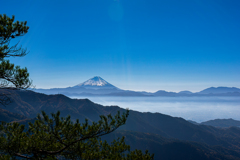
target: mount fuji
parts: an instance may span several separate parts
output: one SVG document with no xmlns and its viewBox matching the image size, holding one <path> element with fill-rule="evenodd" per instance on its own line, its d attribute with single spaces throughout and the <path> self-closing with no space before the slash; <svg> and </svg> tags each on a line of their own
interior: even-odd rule
<svg viewBox="0 0 240 160">
<path fill-rule="evenodd" d="M 76 88 L 83 87 L 87 89 L 116 89 L 120 90 L 120 89 L 114 86 L 106 81 L 100 77 L 98 76 L 96 76 L 86 81 L 75 86 L 72 87 Z"/>
<path fill-rule="evenodd" d="M 123 91 L 123 90 L 120 89 L 109 83 L 100 77 L 98 76 L 96 76 L 82 83 L 76 85 L 72 87 L 62 88 L 41 89 L 35 89 L 34 91 L 46 94 L 63 94 L 69 96 L 87 95 L 91 96 L 92 95 L 105 95 Z"/>
</svg>

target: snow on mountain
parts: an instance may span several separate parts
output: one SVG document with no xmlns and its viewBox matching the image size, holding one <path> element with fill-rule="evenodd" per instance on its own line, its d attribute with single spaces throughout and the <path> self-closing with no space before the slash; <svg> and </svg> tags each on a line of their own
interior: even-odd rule
<svg viewBox="0 0 240 160">
<path fill-rule="evenodd" d="M 100 77 L 98 76 L 96 76 L 86 81 L 75 86 L 73 87 L 95 87 L 99 88 L 102 87 L 100 88 L 104 87 L 116 88 L 118 88 L 114 86 L 106 81 Z"/>
</svg>

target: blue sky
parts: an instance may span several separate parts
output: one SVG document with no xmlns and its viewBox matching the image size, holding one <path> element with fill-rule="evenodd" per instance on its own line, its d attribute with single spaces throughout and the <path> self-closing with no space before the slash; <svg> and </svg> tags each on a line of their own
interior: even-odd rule
<svg viewBox="0 0 240 160">
<path fill-rule="evenodd" d="M 33 1 L 29 0 L 2 0 L 0 7 L 1 14 L 15 15 L 16 20 L 27 21 L 30 28 L 28 33 L 17 40 L 30 51 L 28 55 L 22 58 L 10 58 L 11 61 L 23 67 L 27 67 L 34 85 L 38 88 L 66 87 L 75 85 L 95 76 L 99 76 L 121 89 L 153 91 L 161 90 L 174 91 L 188 90 L 193 91 L 199 91 L 208 87 L 216 86 L 240 87 L 240 0 L 234 0 L 161 0 L 50 0 Z"/>
</svg>

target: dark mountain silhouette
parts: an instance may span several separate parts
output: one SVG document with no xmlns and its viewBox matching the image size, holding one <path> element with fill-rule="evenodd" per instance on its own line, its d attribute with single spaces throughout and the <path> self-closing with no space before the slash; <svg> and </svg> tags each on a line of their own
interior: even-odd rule
<svg viewBox="0 0 240 160">
<path fill-rule="evenodd" d="M 231 119 L 216 119 L 203 122 L 199 123 L 195 122 L 196 121 L 188 120 L 188 122 L 189 122 L 196 125 L 204 125 L 216 127 L 223 128 L 236 127 L 240 127 L 240 121 L 236 120 L 229 118 Z"/>
<path fill-rule="evenodd" d="M 239 159 L 240 153 L 220 146 L 211 146 L 204 144 L 195 142 L 176 140 L 178 139 L 172 139 L 166 138 L 156 134 L 139 132 L 123 130 L 118 130 L 101 138 L 109 142 L 120 137 L 124 136 L 126 143 L 130 145 L 132 150 L 135 149 L 148 150 L 152 153 L 154 153 L 154 157 L 156 160 L 160 159 L 175 160 L 215 160 L 226 159 L 224 160 L 231 159 Z"/>
<path fill-rule="evenodd" d="M 183 141 L 175 139 L 166 138 L 156 134 L 139 132 L 132 131 L 126 130 L 118 130 L 102 137 L 102 140 L 107 140 L 109 143 L 118 138 L 124 136 L 125 138 L 125 142 L 130 145 L 132 150 L 136 149 L 140 149 L 144 151 L 147 149 L 156 156 L 153 157 L 156 159 L 173 159 L 171 160 L 179 159 L 190 160 L 194 159 L 199 160 L 210 160 L 227 159 L 225 160 L 237 159 L 240 157 L 240 153 L 230 149 L 224 148 L 220 146 L 216 147 L 203 144 L 194 142 L 187 141 Z M 29 122 L 34 123 L 35 118 L 31 119 L 25 119 L 16 121 L 27 126 Z M 19 114 L 14 114 L 8 111 L 8 112 L 17 117 L 19 117 Z M 3 112 L 0 110 L 0 114 Z"/>
<path fill-rule="evenodd" d="M 220 150 L 225 150 L 224 148 L 228 149 L 229 153 L 233 152 L 235 156 L 239 153 L 240 145 L 240 128 L 235 128 L 233 127 L 224 129 L 203 125 L 195 125 L 181 118 L 178 118 L 158 113 L 143 113 L 130 110 L 130 116 L 129 116 L 126 124 L 118 129 L 120 131 L 130 131 L 140 133 L 134 138 L 137 140 L 146 139 L 146 134 L 161 136 L 163 140 L 168 139 L 179 139 L 180 143 L 173 141 L 174 143 L 168 144 L 169 148 L 176 146 L 184 146 L 189 149 L 193 148 L 194 155 L 205 153 L 209 148 L 202 152 L 197 152 L 197 146 L 191 144 L 195 142 L 201 143 L 201 145 L 220 146 Z M 83 122 L 87 118 L 90 122 L 99 120 L 99 115 L 115 114 L 119 111 L 123 112 L 126 110 L 116 106 L 104 106 L 94 103 L 87 99 L 71 99 L 63 95 L 58 94 L 56 95 L 48 95 L 37 93 L 30 91 L 6 90 L 0 90 L 3 92 L 10 94 L 13 102 L 8 106 L 5 109 L 11 112 L 21 114 L 29 118 L 34 118 L 42 110 L 49 114 L 53 112 L 61 111 L 61 116 L 71 115 L 72 120 L 78 119 Z M 158 144 L 161 138 L 156 138 L 151 144 Z M 25 124 L 30 120 L 26 120 L 22 119 L 20 122 Z M 223 151 L 216 151 L 216 154 L 223 153 Z M 143 147 L 146 143 L 143 140 L 142 142 Z M 130 139 L 128 143 L 134 143 Z M 181 141 L 187 141 L 186 144 Z"/>
<path fill-rule="evenodd" d="M 214 119 L 216 120 L 211 120 L 204 122 L 203 122 L 199 124 L 212 126 L 216 127 L 220 127 L 224 128 L 236 126 L 234 127 L 240 127 L 240 121 L 235 120 L 231 119 Z"/>
</svg>

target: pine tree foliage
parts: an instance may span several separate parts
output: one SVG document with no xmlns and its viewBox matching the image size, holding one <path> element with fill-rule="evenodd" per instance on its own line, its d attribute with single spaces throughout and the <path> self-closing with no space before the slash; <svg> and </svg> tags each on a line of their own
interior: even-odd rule
<svg viewBox="0 0 240 160">
<path fill-rule="evenodd" d="M 27 68 L 21 68 L 18 66 L 13 65 L 15 64 L 10 63 L 10 61 L 5 59 L 5 58 L 12 57 L 21 57 L 26 55 L 27 54 L 27 50 L 22 48 L 23 47 L 18 47 L 18 43 L 12 46 L 10 46 L 10 44 L 11 40 L 17 37 L 25 35 L 28 31 L 29 27 L 25 25 L 28 23 L 26 22 L 20 22 L 18 21 L 14 22 L 15 18 L 13 15 L 12 18 L 11 18 L 5 15 L 0 15 L 0 68 L 0 89 L 25 89 L 30 87 L 31 86 L 31 82 L 29 78 L 29 74 Z M 0 94 L 0 104 L 5 105 L 6 105 L 11 102 L 9 96 L 4 94 Z"/>
<path fill-rule="evenodd" d="M 108 134 L 112 132 L 125 123 L 129 114 L 128 110 L 121 115 L 119 111 L 113 118 L 111 115 L 105 116 L 100 116 L 100 121 L 89 124 L 88 120 L 86 119 L 85 123 L 80 123 L 77 119 L 75 123 L 70 120 L 70 116 L 66 117 L 67 118 L 60 117 L 60 111 L 55 114 L 51 114 L 51 118 L 44 112 L 38 116 L 34 123 L 30 123 L 28 128 L 15 122 L 13 123 L 6 123 L 2 122 L 1 126 L 0 147 L 1 155 L 7 158 L 14 158 L 19 157 L 25 159 L 84 159 L 88 160 L 123 159 L 127 159 L 131 160 L 138 159 L 149 160 L 154 158 L 147 150 L 144 154 L 141 150 L 130 151 L 130 146 L 126 145 L 123 138 L 119 138 L 110 144 L 100 139 L 100 136 Z"/>
<path fill-rule="evenodd" d="M 28 31 L 29 27 L 27 25 L 26 27 L 27 21 L 23 22 L 19 22 L 19 21 L 14 22 L 15 18 L 15 16 L 12 16 L 12 18 L 9 17 L 4 14 L 5 15 L 0 15 L 0 60 L 2 60 L 6 57 L 14 57 L 19 56 L 17 57 L 25 56 L 27 53 L 26 49 L 22 49 L 21 47 L 16 47 L 18 46 L 18 42 L 17 44 L 12 46 L 13 47 L 9 47 L 10 41 L 14 38 L 25 35 Z"/>
</svg>

